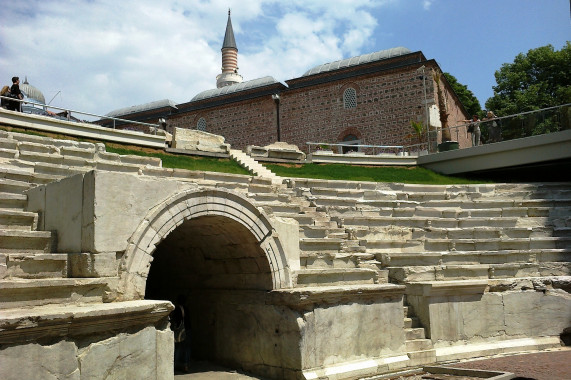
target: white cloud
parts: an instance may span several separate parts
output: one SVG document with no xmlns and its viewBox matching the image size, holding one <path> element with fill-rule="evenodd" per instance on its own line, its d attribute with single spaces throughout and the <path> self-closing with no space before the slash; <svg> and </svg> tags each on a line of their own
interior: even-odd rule
<svg viewBox="0 0 571 380">
<path fill-rule="evenodd" d="M 3 3 L 0 18 L 0 50 L 0 79 L 7 83 L 13 75 L 28 76 L 29 83 L 41 89 L 48 101 L 60 90 L 52 105 L 101 114 L 120 108 L 166 98 L 184 103 L 201 91 L 215 87 L 215 77 L 220 71 L 220 50 L 226 24 L 228 7 L 232 9 L 232 21 L 240 51 L 239 59 L 240 73 L 248 80 L 270 75 L 282 81 L 299 76 L 315 65 L 369 52 L 377 23 L 372 14 L 374 10 L 393 1 L 377 0 L 292 0 L 288 1 L 266 0 L 200 0 L 184 1 L 126 0 L 122 1 L 102 0 L 29 0 Z M 248 35 L 257 36 L 256 45 L 240 45 L 240 41 L 248 41 Z"/>
<path fill-rule="evenodd" d="M 423 7 L 425 10 L 429 10 L 433 2 L 432 0 L 423 0 Z"/>
</svg>

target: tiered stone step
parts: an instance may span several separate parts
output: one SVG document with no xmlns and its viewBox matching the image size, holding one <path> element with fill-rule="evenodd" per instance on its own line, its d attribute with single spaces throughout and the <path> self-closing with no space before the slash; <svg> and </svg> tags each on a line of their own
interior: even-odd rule
<svg viewBox="0 0 571 380">
<path fill-rule="evenodd" d="M 275 212 L 274 214 L 279 217 L 296 219 L 300 226 L 310 226 L 333 227 L 337 227 L 337 223 L 334 221 L 332 221 L 326 213 L 316 211 L 315 209 L 306 209 L 300 213 L 280 212 Z"/>
<path fill-rule="evenodd" d="M 24 182 L 32 184 L 44 184 L 55 181 L 61 177 L 38 173 L 34 173 L 33 168 L 26 168 L 18 167 L 20 168 L 0 167 L 0 178 L 2 178 Z M 8 163 L 5 165 L 9 165 Z"/>
<path fill-rule="evenodd" d="M 29 231 L 37 229 L 38 218 L 37 214 L 29 212 L 22 211 L 16 208 L 0 208 L 0 230 L 8 229 L 9 228 L 13 230 L 27 230 Z"/>
<path fill-rule="evenodd" d="M 0 192 L 0 208 L 5 209 L 16 209 L 23 210 L 27 203 L 27 196 L 23 194 L 19 194 L 11 193 Z"/>
<path fill-rule="evenodd" d="M 0 262 L 4 262 L 4 265 L 0 264 L 0 279 L 10 279 L 14 278 L 23 279 L 46 278 L 65 278 L 68 274 L 68 254 L 40 253 L 20 253 L 18 254 L 0 254 Z"/>
<path fill-rule="evenodd" d="M 55 241 L 51 231 L 31 231 L 6 229 L 4 230 L 0 230 L 0 253 L 42 253 L 49 252 L 53 247 Z"/>
<path fill-rule="evenodd" d="M 34 181 L 45 182 L 48 178 L 36 175 L 31 172 L 23 170 L 3 167 L 0 171 L 2 178 L 0 178 L 2 189 L 7 192 L 0 193 L 0 201 L 3 208 L 0 208 L 0 279 L 17 278 L 34 278 L 67 277 L 67 255 L 57 254 L 50 254 L 55 245 L 55 236 L 49 231 L 37 231 L 38 218 L 37 214 L 24 211 L 27 200 L 24 191 L 35 185 Z"/>
<path fill-rule="evenodd" d="M 321 269 L 302 269 L 296 272 L 294 276 L 296 287 L 308 287 L 323 286 L 346 285 L 371 284 L 380 283 L 387 283 L 386 279 L 380 278 L 378 271 L 372 269 L 362 268 L 341 268 L 337 269 L 333 268 L 323 268 Z"/>
<path fill-rule="evenodd" d="M 568 182 L 562 182 L 560 183 L 547 183 L 525 184 L 498 184 L 494 186 L 494 190 L 492 194 L 495 197 L 502 197 L 508 199 L 571 199 L 571 190 Z"/>
<path fill-rule="evenodd" d="M 571 201 L 568 184 L 557 184 L 552 186 L 502 185 L 441 186 L 358 183 L 353 184 L 331 181 L 295 179 L 294 183 L 299 193 L 311 199 L 314 204 L 328 212 L 334 222 L 346 230 L 346 234 L 327 234 L 310 229 L 311 235 L 305 235 L 302 244 L 302 261 L 309 269 L 314 265 L 335 265 L 339 255 L 344 259 L 337 266 L 354 264 L 356 268 L 363 262 L 370 264 L 376 261 L 378 266 L 389 270 L 391 279 L 399 282 L 414 281 L 418 279 L 442 280 L 449 279 L 520 277 L 546 275 L 568 275 L 570 271 L 571 234 L 568 227 L 571 223 Z M 344 251 L 343 241 L 349 241 L 349 233 L 360 242 L 358 246 Z"/>
<path fill-rule="evenodd" d="M 2 157 L 11 159 L 4 165 L 4 169 L 26 168 L 26 171 L 34 173 L 32 177 L 25 178 L 16 178 L 17 175 L 23 177 L 23 173 L 14 174 L 10 173 L 4 175 L 5 178 L 19 179 L 32 183 L 45 183 L 75 174 L 82 173 L 94 169 L 136 173 L 140 173 L 145 168 L 161 168 L 162 164 L 160 159 L 152 157 L 138 156 L 123 156 L 113 153 L 105 152 L 105 146 L 101 143 L 92 143 L 53 139 L 44 137 L 11 132 L 0 131 L 0 149 L 6 149 L 15 154 L 11 155 L 3 155 Z"/>
<path fill-rule="evenodd" d="M 109 282 L 118 280 L 115 278 L 88 278 L 84 279 L 62 278 L 47 278 L 41 279 L 35 278 L 33 279 L 4 279 L 0 280 L 0 309 L 9 309 L 29 307 L 52 304 L 93 303 L 99 303 L 105 301 L 109 295 Z"/>
</svg>

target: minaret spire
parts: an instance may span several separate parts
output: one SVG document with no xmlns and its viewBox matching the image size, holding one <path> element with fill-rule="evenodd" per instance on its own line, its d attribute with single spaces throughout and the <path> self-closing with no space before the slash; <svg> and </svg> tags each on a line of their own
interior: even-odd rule
<svg viewBox="0 0 571 380">
<path fill-rule="evenodd" d="M 238 59 L 238 50 L 235 39 L 231 19 L 231 11 L 229 8 L 228 13 L 228 19 L 223 44 L 221 51 L 222 51 L 222 73 L 217 76 L 217 88 L 242 82 L 243 78 L 238 73 L 238 67 L 237 63 Z"/>
</svg>

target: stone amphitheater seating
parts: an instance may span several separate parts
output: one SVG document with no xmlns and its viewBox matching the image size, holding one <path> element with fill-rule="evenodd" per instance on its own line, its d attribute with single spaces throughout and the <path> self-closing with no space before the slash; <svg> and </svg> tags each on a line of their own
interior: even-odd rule
<svg viewBox="0 0 571 380">
<path fill-rule="evenodd" d="M 420 292 L 455 289 L 490 287 L 496 290 L 526 288 L 564 289 L 569 292 L 571 261 L 571 188 L 569 183 L 539 184 L 494 184 L 437 186 L 318 180 L 314 179 L 284 179 L 284 185 L 276 184 L 276 177 L 266 178 L 162 168 L 161 160 L 152 157 L 126 156 L 106 152 L 103 144 L 60 140 L 0 130 L 0 307 L 3 330 L 8 331 L 0 344 L 18 342 L 14 334 L 22 319 L 49 318 L 50 314 L 69 317 L 69 310 L 88 319 L 94 314 L 103 315 L 109 306 L 110 289 L 119 280 L 110 268 L 116 265 L 114 256 L 100 268 L 85 269 L 87 257 L 76 252 L 59 252 L 57 232 L 42 230 L 41 215 L 29 211 L 26 191 L 34 187 L 93 170 L 122 172 L 141 176 L 196 183 L 206 187 L 227 189 L 244 195 L 260 209 L 277 217 L 295 219 L 299 224 L 300 269 L 292 274 L 294 288 L 355 287 L 389 283 L 404 285 L 410 306 L 404 305 L 405 350 L 408 356 L 401 366 L 413 365 L 509 351 L 505 346 L 474 351 L 450 351 L 448 344 L 436 345 L 436 329 L 420 309 L 422 305 L 415 296 Z M 164 317 L 171 309 L 167 304 L 130 301 L 123 304 L 131 315 L 151 310 Z M 512 351 L 556 346 L 559 338 L 550 337 L 514 347 Z M 97 276 L 89 275 L 98 271 L 108 274 Z M 91 305 L 89 312 L 82 306 Z"/>
</svg>

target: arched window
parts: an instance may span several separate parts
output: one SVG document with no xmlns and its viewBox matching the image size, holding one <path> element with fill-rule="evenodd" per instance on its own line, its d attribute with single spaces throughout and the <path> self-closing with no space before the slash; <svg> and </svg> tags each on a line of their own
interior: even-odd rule
<svg viewBox="0 0 571 380">
<path fill-rule="evenodd" d="M 347 109 L 356 108 L 357 104 L 357 94 L 355 89 L 353 88 L 348 88 L 344 91 L 343 96 L 343 100 L 344 108 Z"/>
<path fill-rule="evenodd" d="M 197 130 L 204 131 L 206 131 L 206 122 L 205 118 L 201 117 L 198 121 L 197 126 Z"/>
</svg>

